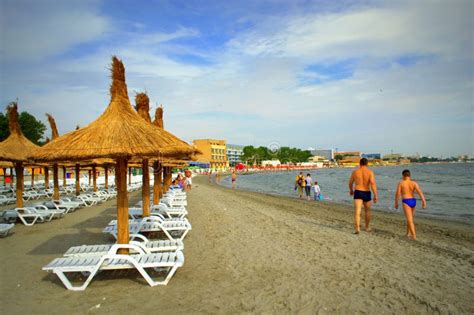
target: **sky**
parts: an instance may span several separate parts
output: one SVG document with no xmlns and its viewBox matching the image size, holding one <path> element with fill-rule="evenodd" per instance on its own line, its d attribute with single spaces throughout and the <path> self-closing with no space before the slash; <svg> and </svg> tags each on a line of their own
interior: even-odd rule
<svg viewBox="0 0 474 315">
<path fill-rule="evenodd" d="M 465 154 L 474 155 L 474 1 L 330 1 L 267 0 L 253 1 L 99 1 L 0 0 L 0 101 L 4 106 L 17 99 L 20 111 L 27 111 L 46 122 L 45 113 L 51 113 L 56 119 L 60 134 L 91 122 L 104 111 L 110 100 L 109 92 L 111 55 L 116 55 L 124 62 L 129 93 L 132 103 L 136 92 L 146 91 L 151 99 L 152 115 L 159 104 L 163 104 L 165 129 L 187 141 L 203 138 L 227 139 L 228 143 L 269 147 L 288 146 L 303 148 L 336 148 L 340 151 L 358 150 L 368 153 L 395 153 L 446 156 Z"/>
</svg>

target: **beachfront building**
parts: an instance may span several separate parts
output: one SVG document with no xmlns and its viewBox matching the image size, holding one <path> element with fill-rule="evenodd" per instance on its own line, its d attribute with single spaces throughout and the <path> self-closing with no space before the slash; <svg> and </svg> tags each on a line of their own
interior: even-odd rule
<svg viewBox="0 0 474 315">
<path fill-rule="evenodd" d="M 308 159 L 308 162 L 321 162 L 330 161 L 324 156 L 320 156 L 316 155 L 311 157 Z"/>
<path fill-rule="evenodd" d="M 243 150 L 244 146 L 241 145 L 227 144 L 227 158 L 229 165 L 233 167 L 239 163 L 241 163 L 241 157 L 243 154 Z"/>
<path fill-rule="evenodd" d="M 365 153 L 361 155 L 363 156 L 362 157 L 367 159 L 370 160 L 378 160 L 382 159 L 382 154 L 378 153 Z"/>
<path fill-rule="evenodd" d="M 359 162 L 361 158 L 361 152 L 359 151 L 341 151 L 336 153 L 335 154 L 335 158 L 338 159 L 338 157 L 341 157 L 340 162 L 347 163 L 359 163 Z"/>
<path fill-rule="evenodd" d="M 265 167 L 267 166 L 276 167 L 281 165 L 281 162 L 278 160 L 263 160 L 261 163 L 262 166 Z"/>
<path fill-rule="evenodd" d="M 198 156 L 198 162 L 205 163 L 209 164 L 211 170 L 225 170 L 229 165 L 227 157 L 227 151 L 226 140 L 204 139 L 196 139 L 198 140 L 193 140 L 193 144 L 203 153 Z"/>
<path fill-rule="evenodd" d="M 402 158 L 402 154 L 392 153 L 390 154 L 385 154 L 383 158 L 385 160 L 400 160 Z"/>
<path fill-rule="evenodd" d="M 311 150 L 311 154 L 314 156 L 321 156 L 325 158 L 326 160 L 330 160 L 329 161 L 334 159 L 334 150 L 332 149 L 314 149 L 316 150 Z"/>
</svg>

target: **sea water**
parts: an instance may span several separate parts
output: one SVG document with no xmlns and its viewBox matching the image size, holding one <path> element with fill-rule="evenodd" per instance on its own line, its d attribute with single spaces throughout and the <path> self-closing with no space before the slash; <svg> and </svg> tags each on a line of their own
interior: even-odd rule
<svg viewBox="0 0 474 315">
<path fill-rule="evenodd" d="M 416 213 L 421 215 L 442 218 L 450 220 L 463 221 L 474 225 L 474 163 L 452 163 L 448 164 L 419 164 L 385 167 L 371 167 L 375 174 L 379 193 L 379 202 L 374 205 L 375 209 L 386 211 L 404 213 L 400 201 L 398 210 L 394 209 L 394 197 L 397 184 L 401 179 L 401 174 L 404 169 L 409 169 L 412 175 L 412 179 L 418 182 L 424 193 L 427 201 L 427 209 L 421 209 L 421 201 L 416 194 L 418 200 Z M 238 176 L 236 188 L 240 189 L 293 197 L 297 197 L 298 193 L 294 190 L 295 178 L 299 171 L 282 171 L 280 172 L 272 172 L 258 173 Z M 318 181 L 325 201 L 347 204 L 352 204 L 352 198 L 349 194 L 348 181 L 353 170 L 349 168 L 324 168 L 320 169 L 303 171 L 306 177 L 307 173 L 311 174 L 313 181 Z M 220 181 L 223 186 L 231 187 L 230 176 Z"/>
</svg>

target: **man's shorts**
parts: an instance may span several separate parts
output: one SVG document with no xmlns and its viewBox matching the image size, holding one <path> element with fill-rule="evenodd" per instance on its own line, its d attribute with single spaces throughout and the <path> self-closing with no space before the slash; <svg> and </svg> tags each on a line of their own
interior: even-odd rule
<svg viewBox="0 0 474 315">
<path fill-rule="evenodd" d="M 368 202 L 372 200 L 371 195 L 371 191 L 365 191 L 355 190 L 354 195 L 354 199 L 362 199 L 364 203 L 365 202 Z"/>
</svg>

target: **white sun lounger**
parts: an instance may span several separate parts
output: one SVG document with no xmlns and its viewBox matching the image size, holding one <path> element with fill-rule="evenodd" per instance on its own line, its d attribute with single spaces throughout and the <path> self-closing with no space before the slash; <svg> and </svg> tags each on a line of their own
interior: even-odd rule
<svg viewBox="0 0 474 315">
<path fill-rule="evenodd" d="M 34 225 L 37 221 L 40 222 L 44 222 L 45 220 L 43 216 L 35 211 L 32 210 L 27 208 L 15 208 L 15 211 L 17 215 L 25 226 L 30 226 Z"/>
<path fill-rule="evenodd" d="M 162 204 L 158 205 L 156 205 L 151 207 L 150 213 L 152 216 L 159 215 L 160 215 L 166 218 L 174 218 L 174 217 L 183 219 L 189 213 L 184 209 L 171 209 Z M 143 212 L 142 208 L 138 207 L 132 207 L 134 208 L 129 208 L 129 216 L 133 219 L 137 219 L 143 216 Z"/>
<path fill-rule="evenodd" d="M 74 202 L 72 201 L 68 198 L 62 198 L 59 200 L 53 200 L 52 203 L 53 201 L 56 205 L 61 206 L 71 207 L 74 210 L 78 209 L 81 205 L 81 203 L 79 202 Z"/>
<path fill-rule="evenodd" d="M 85 195 L 80 195 L 76 197 L 79 200 L 83 202 L 83 203 L 86 207 L 90 207 L 97 204 L 98 202 L 98 200 L 93 200 L 89 197 Z"/>
<path fill-rule="evenodd" d="M 160 203 L 163 203 L 171 207 L 183 207 L 187 206 L 187 201 L 185 200 L 173 200 L 172 198 L 168 197 L 164 197 L 160 199 Z"/>
<path fill-rule="evenodd" d="M 160 252 L 171 252 L 184 249 L 184 243 L 180 240 L 150 240 L 146 239 L 143 235 L 138 234 L 130 238 L 137 239 L 143 239 L 143 242 L 137 241 L 130 241 L 130 243 L 139 247 L 147 254 L 155 253 Z M 102 244 L 100 245 L 89 245 L 75 246 L 70 248 L 63 256 L 77 256 L 92 255 L 105 254 L 111 249 L 114 244 Z M 132 249 L 130 254 L 136 253 Z"/>
<path fill-rule="evenodd" d="M 46 219 L 47 217 L 49 222 L 51 219 L 64 217 L 66 213 L 66 211 L 62 209 L 50 209 L 48 208 L 44 205 L 35 205 L 32 207 L 26 207 L 26 208 L 34 210 L 38 213 L 42 215 Z M 50 214 L 52 216 L 49 218 Z"/>
<path fill-rule="evenodd" d="M 138 234 L 150 232 L 158 232 L 162 231 L 170 241 L 176 239 L 183 240 L 187 234 L 192 228 L 190 224 L 186 222 L 169 222 L 149 221 L 137 223 L 137 222 L 129 224 L 129 234 Z M 117 225 L 109 225 L 103 229 L 103 233 L 107 233 L 113 235 L 117 239 Z M 177 232 L 182 234 L 176 238 L 171 235 Z"/>
<path fill-rule="evenodd" d="M 74 256 L 57 258 L 41 269 L 57 274 L 67 289 L 75 291 L 81 291 L 85 290 L 98 271 L 110 270 L 137 269 L 150 286 L 162 285 L 166 285 L 179 267 L 182 267 L 184 263 L 184 256 L 182 251 L 147 254 L 138 246 L 130 244 L 114 244 L 111 248 L 105 255 L 79 256 Z M 87 278 L 83 284 L 78 286 L 73 286 L 65 274 L 70 273 L 88 273 Z M 154 280 L 146 270 L 150 268 L 154 269 L 159 268 L 167 268 L 167 274 L 164 280 L 158 281 Z M 129 255 L 116 254 L 119 248 L 128 248 L 141 254 Z"/>
<path fill-rule="evenodd" d="M 167 223 L 172 222 L 182 222 L 190 225 L 189 221 L 185 218 L 167 218 L 165 219 L 161 214 L 157 214 L 151 216 L 142 218 L 134 219 L 129 219 L 129 224 L 153 222 Z M 109 221 L 108 225 L 115 225 L 117 224 L 117 220 L 113 220 Z"/>
<path fill-rule="evenodd" d="M 12 197 L 9 197 L 4 195 L 0 195 L 0 205 L 5 205 L 9 204 L 14 203 L 16 202 L 16 198 Z"/>
<path fill-rule="evenodd" d="M 53 201 L 47 201 L 40 204 L 51 210 L 56 210 L 60 211 L 61 210 L 65 212 L 67 214 L 76 210 L 77 209 L 73 206 L 64 204 L 57 204 Z"/>
<path fill-rule="evenodd" d="M 155 210 L 165 213 L 166 216 L 170 218 L 175 217 L 184 218 L 188 213 L 185 207 L 170 207 L 165 204 L 161 203 L 157 205 L 152 206 L 152 211 Z"/>
<path fill-rule="evenodd" d="M 0 223 L 0 237 L 6 237 L 8 234 L 13 228 L 15 224 L 11 223 L 11 224 Z"/>
</svg>

